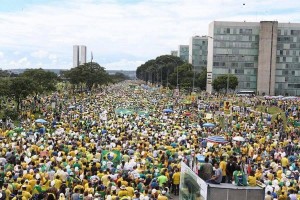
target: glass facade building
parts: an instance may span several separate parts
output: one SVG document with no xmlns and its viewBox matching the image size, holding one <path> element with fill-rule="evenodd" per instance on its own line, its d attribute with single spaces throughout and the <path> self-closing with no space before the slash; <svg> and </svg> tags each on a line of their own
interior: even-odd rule
<svg viewBox="0 0 300 200">
<path fill-rule="evenodd" d="M 182 60 L 186 62 L 190 61 L 189 60 L 189 45 L 179 45 L 178 51 L 178 55 L 180 58 Z"/>
<path fill-rule="evenodd" d="M 205 36 L 199 37 L 201 36 L 195 36 L 190 39 L 189 50 L 189 63 L 192 64 L 197 72 L 198 72 L 202 71 L 200 70 L 207 67 L 207 56 L 208 38 Z"/>
<path fill-rule="evenodd" d="M 207 67 L 207 91 L 211 93 L 213 91 L 212 84 L 213 79 L 221 75 L 228 74 L 232 74 L 238 77 L 239 84 L 236 90 L 251 90 L 255 91 L 260 95 L 300 95 L 300 24 L 271 22 L 223 22 L 215 21 L 209 24 Z"/>
<path fill-rule="evenodd" d="M 279 23 L 277 33 L 277 40 L 276 63 L 276 70 L 275 91 L 275 95 L 285 95 L 300 96 L 300 24 L 290 23 Z"/>
</svg>

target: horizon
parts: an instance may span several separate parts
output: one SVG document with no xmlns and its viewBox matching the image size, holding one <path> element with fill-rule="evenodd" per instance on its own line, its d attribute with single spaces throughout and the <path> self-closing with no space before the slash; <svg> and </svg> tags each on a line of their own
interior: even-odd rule
<svg viewBox="0 0 300 200">
<path fill-rule="evenodd" d="M 0 28 L 5 31 L 0 32 L 0 68 L 7 69 L 41 68 L 48 69 L 72 69 L 72 51 L 73 45 L 87 45 L 87 60 L 90 60 L 91 51 L 93 54 L 93 60 L 108 70 L 134 70 L 142 64 L 161 55 L 169 54 L 173 50 L 178 50 L 178 45 L 189 45 L 189 39 L 196 35 L 208 35 L 208 25 L 213 21 L 231 21 L 244 22 L 277 21 L 281 23 L 300 23 L 300 2 L 291 0 L 282 1 L 276 0 L 254 1 L 222 0 L 207 1 L 201 0 L 155 0 L 151 1 L 141 0 L 74 0 L 70 1 L 64 0 L 30 0 L 26 1 L 10 0 L 1 0 L 0 17 Z"/>
</svg>

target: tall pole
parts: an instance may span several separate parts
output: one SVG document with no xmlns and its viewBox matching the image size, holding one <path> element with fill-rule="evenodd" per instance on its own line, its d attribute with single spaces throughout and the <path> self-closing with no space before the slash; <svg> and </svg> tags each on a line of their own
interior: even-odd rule
<svg viewBox="0 0 300 200">
<path fill-rule="evenodd" d="M 167 69 L 167 81 L 166 86 L 168 89 L 168 81 L 169 69 Z"/>
<path fill-rule="evenodd" d="M 178 73 L 178 69 L 177 62 L 176 62 L 177 76 L 177 81 L 176 86 L 177 90 L 179 87 L 178 80 L 179 82 Z"/>
<path fill-rule="evenodd" d="M 195 80 L 195 68 L 192 64 L 193 68 L 193 81 L 192 92 L 194 92 Z"/>
<path fill-rule="evenodd" d="M 227 48 L 227 66 L 228 70 L 227 73 L 227 79 L 226 92 L 226 96 L 228 94 L 229 90 L 229 77 L 230 69 L 228 64 L 229 62 L 229 52 Z"/>
</svg>

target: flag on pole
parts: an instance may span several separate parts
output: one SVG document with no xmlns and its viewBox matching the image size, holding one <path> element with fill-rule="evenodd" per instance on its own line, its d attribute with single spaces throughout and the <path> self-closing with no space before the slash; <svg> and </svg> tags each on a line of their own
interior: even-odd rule
<svg viewBox="0 0 300 200">
<path fill-rule="evenodd" d="M 91 63 L 93 60 L 93 54 L 91 50 Z"/>
</svg>

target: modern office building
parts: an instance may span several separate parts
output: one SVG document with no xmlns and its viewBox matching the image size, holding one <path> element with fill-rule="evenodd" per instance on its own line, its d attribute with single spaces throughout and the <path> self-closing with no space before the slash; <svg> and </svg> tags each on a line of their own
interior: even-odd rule
<svg viewBox="0 0 300 200">
<path fill-rule="evenodd" d="M 186 62 L 189 62 L 189 45 L 179 45 L 178 52 L 178 57 L 180 57 L 180 59 Z"/>
<path fill-rule="evenodd" d="M 204 36 L 200 37 L 201 36 L 194 36 L 190 39 L 189 50 L 189 56 L 188 54 L 189 63 L 192 64 L 197 72 L 198 72 L 202 71 L 200 70 L 207 67 L 207 55 L 208 41 L 208 37 Z"/>
<path fill-rule="evenodd" d="M 172 52 L 171 50 L 171 55 L 174 56 L 176 56 L 177 58 L 178 54 L 178 51 L 177 50 L 173 50 Z"/>
<path fill-rule="evenodd" d="M 77 45 L 73 45 L 73 67 L 75 67 L 79 66 L 79 46 Z"/>
<path fill-rule="evenodd" d="M 87 47 L 83 45 L 81 46 L 80 47 L 80 64 L 85 64 L 86 63 Z"/>
<path fill-rule="evenodd" d="M 73 67 L 76 67 L 85 63 L 86 63 L 86 46 L 80 45 L 82 46 L 77 45 L 73 45 Z"/>
<path fill-rule="evenodd" d="M 238 77 L 239 83 L 237 90 L 254 90 L 260 95 L 300 95 L 300 61 L 299 57 L 300 51 L 300 24 L 292 23 L 279 23 L 275 21 L 249 22 L 228 22 L 214 21 L 209 26 L 207 65 L 207 90 L 210 94 L 213 91 L 212 84 L 213 79 L 220 75 L 228 74 L 232 74 Z"/>
</svg>

